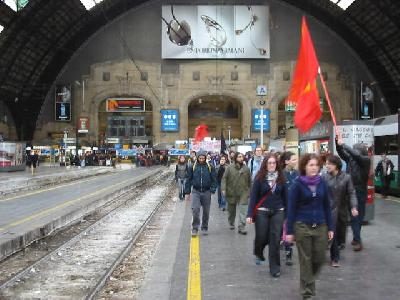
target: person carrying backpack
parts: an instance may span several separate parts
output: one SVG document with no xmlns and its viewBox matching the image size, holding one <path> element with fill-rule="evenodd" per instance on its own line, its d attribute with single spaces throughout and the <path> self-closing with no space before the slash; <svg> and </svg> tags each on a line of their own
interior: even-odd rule
<svg viewBox="0 0 400 300">
<path fill-rule="evenodd" d="M 209 215 L 211 200 L 211 193 L 214 194 L 217 188 L 217 182 L 215 169 L 210 165 L 206 163 L 206 159 L 207 153 L 204 151 L 199 151 L 197 155 L 197 159 L 192 168 L 188 168 L 188 173 L 185 188 L 185 194 L 191 194 L 192 206 L 192 238 L 198 235 L 200 224 L 200 211 L 203 207 L 201 225 L 201 230 L 205 236 L 208 234 L 208 229 Z"/>
</svg>

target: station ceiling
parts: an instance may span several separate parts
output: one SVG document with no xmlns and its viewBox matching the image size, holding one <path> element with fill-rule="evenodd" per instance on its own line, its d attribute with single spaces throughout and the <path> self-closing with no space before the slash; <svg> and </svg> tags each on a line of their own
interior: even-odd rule
<svg viewBox="0 0 400 300">
<path fill-rule="evenodd" d="M 0 25 L 4 27 L 0 35 L 0 100 L 4 101 L 14 117 L 18 135 L 21 140 L 31 140 L 36 126 L 36 122 L 45 98 L 52 86 L 56 77 L 71 57 L 86 40 L 100 28 L 128 10 L 149 1 L 141 0 L 105 0 L 88 11 L 80 0 L 30 0 L 23 9 L 16 12 L 0 0 Z M 327 0 L 280 0 L 298 8 L 322 22 L 344 39 L 360 57 L 372 73 L 383 93 L 392 113 L 396 113 L 399 106 L 400 92 L 400 0 L 356 0 L 345 10 L 338 6 L 341 1 Z M 221 1 L 215 1 L 216 5 Z"/>
</svg>

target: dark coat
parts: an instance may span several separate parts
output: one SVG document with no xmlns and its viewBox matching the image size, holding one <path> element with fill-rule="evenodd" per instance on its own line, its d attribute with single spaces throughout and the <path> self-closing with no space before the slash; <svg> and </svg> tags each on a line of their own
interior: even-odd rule
<svg viewBox="0 0 400 300">
<path fill-rule="evenodd" d="M 364 155 L 359 151 L 355 150 L 348 146 L 344 144 L 339 146 L 336 142 L 336 148 L 340 158 L 344 160 L 347 164 L 347 171 L 350 175 L 354 186 L 356 189 L 366 191 L 367 187 L 370 169 L 371 161 L 368 155 Z"/>
<path fill-rule="evenodd" d="M 188 172 L 186 184 L 185 189 L 185 194 L 190 194 L 192 187 L 198 191 L 203 192 L 207 191 L 211 191 L 211 193 L 215 193 L 217 187 L 217 183 L 216 174 L 214 167 L 206 163 L 200 163 L 197 161 L 193 166 L 188 168 Z"/>
<path fill-rule="evenodd" d="M 375 176 L 384 177 L 386 176 L 387 177 L 391 179 L 389 180 L 393 180 L 394 178 L 394 172 L 393 174 L 394 169 L 394 165 L 391 160 L 387 159 L 386 164 L 386 169 L 384 173 L 383 167 L 383 163 L 382 160 L 379 162 L 375 170 Z M 388 171 L 389 165 L 391 169 L 391 171 L 389 175 L 387 175 Z M 385 175 L 383 174 L 387 174 Z"/>
<path fill-rule="evenodd" d="M 277 183 L 274 191 L 270 193 L 271 188 L 267 181 L 268 180 L 263 180 L 255 179 L 251 191 L 250 202 L 248 208 L 248 217 L 252 217 L 254 213 L 255 208 L 258 202 L 268 193 L 269 193 L 266 199 L 260 206 L 261 207 L 277 210 L 283 208 L 287 207 L 287 188 L 286 184 Z"/>
<path fill-rule="evenodd" d="M 327 173 L 322 176 L 326 183 L 329 189 L 331 196 L 331 203 L 332 217 L 335 224 L 336 224 L 337 218 L 339 211 L 347 211 L 348 207 L 352 208 L 357 207 L 357 200 L 355 192 L 350 175 L 343 172 L 339 172 L 336 176 L 331 175 Z"/>
</svg>

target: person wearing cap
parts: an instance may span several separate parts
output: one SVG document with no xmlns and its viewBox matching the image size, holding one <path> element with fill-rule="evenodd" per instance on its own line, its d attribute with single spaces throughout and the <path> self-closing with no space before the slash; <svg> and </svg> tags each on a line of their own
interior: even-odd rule
<svg viewBox="0 0 400 300">
<path fill-rule="evenodd" d="M 192 236 L 198 236 L 199 226 L 204 235 L 208 235 L 208 229 L 209 215 L 211 200 L 211 193 L 215 193 L 217 188 L 217 182 L 216 173 L 214 167 L 206 162 L 207 153 L 204 151 L 198 151 L 196 161 L 191 168 L 188 168 L 188 172 L 185 189 L 185 194 L 191 194 L 192 206 Z M 201 227 L 200 224 L 200 210 L 202 208 L 202 214 Z"/>
</svg>

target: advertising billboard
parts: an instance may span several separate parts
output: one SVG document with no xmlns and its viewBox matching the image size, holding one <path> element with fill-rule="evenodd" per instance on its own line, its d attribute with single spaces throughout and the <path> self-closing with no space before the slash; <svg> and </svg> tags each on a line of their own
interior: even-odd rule
<svg viewBox="0 0 400 300">
<path fill-rule="evenodd" d="M 145 100 L 142 98 L 108 98 L 106 101 L 106 111 L 109 112 L 145 112 Z"/>
<path fill-rule="evenodd" d="M 21 170 L 25 169 L 25 143 L 4 142 L 0 142 L 0 171 Z"/>
<path fill-rule="evenodd" d="M 268 6 L 258 5 L 251 6 L 239 5 L 201 5 L 197 6 L 179 5 L 163 5 L 162 10 L 162 59 L 213 59 L 217 58 L 226 59 L 266 59 L 270 58 L 269 14 L 269 10 Z"/>
<path fill-rule="evenodd" d="M 161 131 L 164 132 L 175 132 L 179 131 L 179 111 L 177 110 L 167 110 L 163 109 L 159 112 L 161 112 Z"/>
<path fill-rule="evenodd" d="M 260 132 L 261 128 L 261 109 L 252 109 L 252 131 L 255 132 Z M 264 119 L 263 126 L 263 132 L 269 132 L 270 130 L 270 110 L 268 109 L 263 109 L 263 121 Z"/>
<path fill-rule="evenodd" d="M 55 92 L 55 120 L 58 121 L 71 121 L 71 86 L 69 85 L 56 85 Z"/>
</svg>

